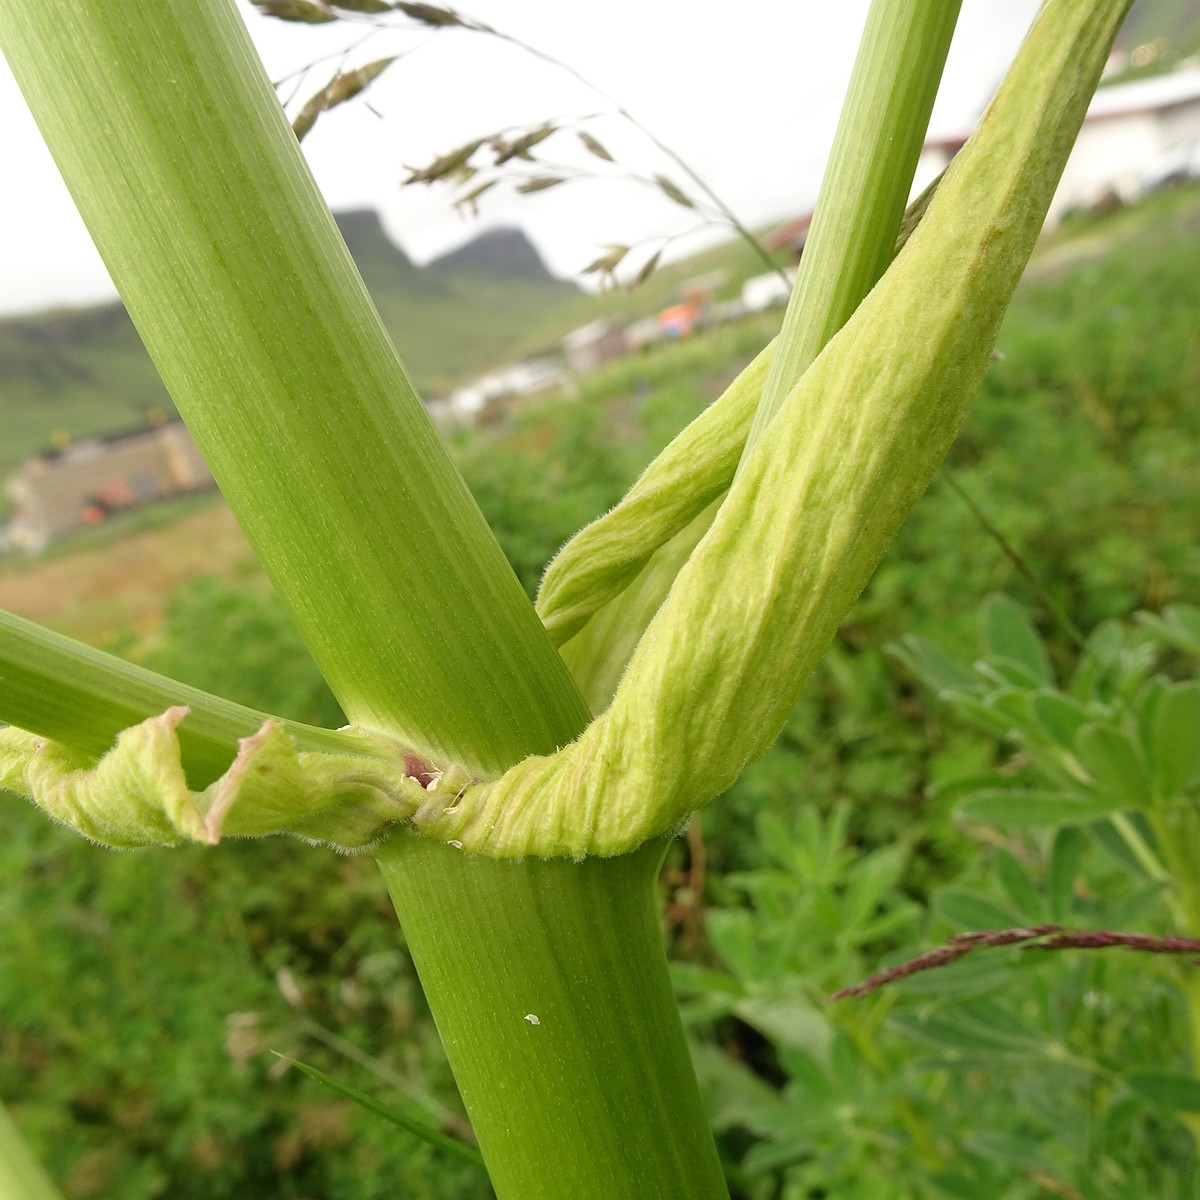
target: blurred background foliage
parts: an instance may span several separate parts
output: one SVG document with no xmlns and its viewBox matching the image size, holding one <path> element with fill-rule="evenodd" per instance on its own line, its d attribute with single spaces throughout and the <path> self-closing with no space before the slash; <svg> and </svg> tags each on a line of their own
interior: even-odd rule
<svg viewBox="0 0 1200 1200">
<path fill-rule="evenodd" d="M 1006 535 L 1044 591 L 1040 595 L 943 480 L 922 501 L 800 701 L 777 745 L 671 849 L 661 886 L 674 976 L 734 1194 L 740 1200 L 817 1200 L 821 1198 L 1179 1200 L 1200 1194 L 1200 982 L 1188 961 L 1112 952 L 985 951 L 859 999 L 829 1002 L 830 993 L 964 930 L 1036 923 L 1200 935 L 1188 865 L 1196 853 L 1196 694 L 1200 505 L 1195 466 L 1200 417 L 1199 191 L 1176 188 L 1130 211 L 1069 223 L 1044 246 L 1008 317 L 981 399 L 950 460 L 958 484 Z M 0 1061 L 6 1102 L 68 1197 L 194 1200 L 253 1196 L 340 1200 L 489 1196 L 480 1176 L 302 1077 L 268 1051 L 295 1056 L 458 1136 L 470 1134 L 386 895 L 372 863 L 278 841 L 139 855 L 98 851 L 13 800 L 0 807 Z M 576 396 L 524 404 L 450 438 L 455 456 L 530 593 L 549 555 L 580 525 L 616 502 L 643 463 L 718 393 L 772 332 L 757 318 L 632 358 L 587 377 Z M 124 630 L 110 645 L 161 670 L 289 717 L 336 725 L 342 718 L 272 592 L 242 566 L 178 588 L 159 627 Z"/>
</svg>

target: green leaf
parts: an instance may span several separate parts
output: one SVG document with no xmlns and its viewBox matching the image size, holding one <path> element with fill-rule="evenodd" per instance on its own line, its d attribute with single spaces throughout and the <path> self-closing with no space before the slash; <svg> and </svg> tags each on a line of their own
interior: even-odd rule
<svg viewBox="0 0 1200 1200">
<path fill-rule="evenodd" d="M 1054 684 L 1053 676 L 1042 641 L 1024 609 L 1004 594 L 993 594 L 984 601 L 980 613 L 980 627 L 981 639 L 988 655 L 1015 660 L 1040 684 Z"/>
<path fill-rule="evenodd" d="M 759 961 L 757 927 L 750 912 L 744 909 L 717 909 L 708 914 L 706 927 L 711 945 L 718 958 L 729 967 L 735 977 L 743 981 L 757 979 Z"/>
<path fill-rule="evenodd" d="M 913 1014 L 899 1013 L 893 1019 L 913 1035 L 934 1044 L 972 1054 L 1027 1057 L 1045 1052 L 1048 1044 L 1037 1030 L 1029 1032 L 1009 1027 L 1007 1023 L 996 1023 L 1005 1010 L 995 1005 L 950 1008 L 938 1011 L 923 1019 L 915 1018 Z"/>
<path fill-rule="evenodd" d="M 1014 729 L 1015 722 L 1009 714 L 998 711 L 990 704 L 973 696 L 960 692 L 948 693 L 944 698 L 953 709 L 977 727 L 1001 739 L 1011 739 Z"/>
<path fill-rule="evenodd" d="M 1200 1080 L 1193 1075 L 1160 1070 L 1134 1070 L 1124 1073 L 1122 1078 L 1134 1091 L 1158 1106 L 1175 1111 L 1200 1112 Z"/>
<path fill-rule="evenodd" d="M 1047 1157 L 1039 1151 L 1037 1145 L 1027 1136 L 1015 1136 L 997 1132 L 979 1132 L 968 1135 L 965 1141 L 966 1149 L 991 1160 L 1020 1168 L 1027 1172 L 1035 1171 L 1048 1165 Z"/>
<path fill-rule="evenodd" d="M 1128 735 L 1112 726 L 1098 723 L 1082 728 L 1076 738 L 1077 757 L 1090 774 L 1098 790 L 1117 801 L 1122 809 L 1147 805 L 1153 800 L 1149 772 L 1139 748 Z"/>
<path fill-rule="evenodd" d="M 392 1108 L 338 1081 L 321 1071 L 304 1063 L 273 1051 L 281 1059 L 331 1090 L 349 1099 L 368 1111 L 408 1131 L 427 1143 L 484 1171 L 485 1167 L 482 1156 L 475 1149 L 400 1111 Z"/>
<path fill-rule="evenodd" d="M 1075 825 L 1067 825 L 1056 832 L 1051 851 L 1047 885 L 1050 920 L 1055 923 L 1066 923 L 1073 908 L 1074 895 L 1073 891 L 1084 842 L 1084 835 Z"/>
<path fill-rule="evenodd" d="M 1129 805 L 1120 798 L 1107 799 L 1070 792 L 1028 789 L 986 789 L 972 794 L 957 806 L 955 813 L 970 820 L 1012 826 L 1041 826 L 1090 822 L 1113 811 L 1119 811 Z"/>
<path fill-rule="evenodd" d="M 1146 613 L 1137 613 L 1137 620 L 1147 628 L 1161 641 L 1200 659 L 1200 608 L 1187 605 L 1172 605 L 1165 609 L 1161 617 Z"/>
<path fill-rule="evenodd" d="M 980 683 L 975 674 L 928 639 L 909 633 L 886 648 L 897 658 L 920 680 L 939 694 L 952 691 L 980 691 Z"/>
<path fill-rule="evenodd" d="M 1094 909 L 1091 919 L 1094 924 L 1117 929 L 1127 929 L 1152 919 L 1152 914 L 1163 915 L 1166 908 L 1163 902 L 1170 889 L 1170 884 L 1164 880 L 1156 880 L 1142 886 L 1118 899 L 1103 902 Z"/>
<path fill-rule="evenodd" d="M 736 1003 L 732 1009 L 737 1016 L 777 1045 L 800 1049 L 822 1062 L 827 1061 L 834 1030 L 828 1019 L 810 1003 L 800 998 L 771 998 L 755 996 L 747 996 Z"/>
<path fill-rule="evenodd" d="M 1020 968 L 1011 955 L 994 951 L 976 951 L 946 966 L 919 972 L 892 984 L 906 994 L 935 997 L 955 997 L 990 994 L 1009 983 Z"/>
<path fill-rule="evenodd" d="M 1045 901 L 1040 890 L 1036 887 L 1023 867 L 1008 849 L 1000 848 L 996 855 L 996 866 L 1000 881 L 1009 897 L 1024 919 L 1032 923 L 1040 922 L 1045 914 Z"/>
<path fill-rule="evenodd" d="M 717 995 L 734 999 L 743 994 L 743 987 L 732 976 L 725 972 L 685 962 L 671 961 L 669 965 L 672 983 L 677 996 L 684 997 Z"/>
<path fill-rule="evenodd" d="M 851 870 L 846 888 L 843 909 L 845 927 L 860 928 L 867 922 L 890 889 L 897 883 L 908 859 L 908 849 L 903 846 L 892 846 L 875 851 L 857 860 Z"/>
<path fill-rule="evenodd" d="M 986 896 L 970 890 L 948 887 L 936 892 L 933 899 L 933 908 L 937 915 L 957 932 L 971 932 L 987 929 L 1006 929 L 1021 924 L 1020 919 L 1014 912 L 997 904 Z"/>
<path fill-rule="evenodd" d="M 1114 860 L 1135 876 L 1141 878 L 1148 878 L 1147 867 L 1132 850 L 1128 843 L 1111 821 L 1103 820 L 1091 825 L 1091 831 L 1098 842 Z M 1141 814 L 1130 814 L 1130 819 L 1137 829 L 1136 818 Z M 1148 836 L 1148 829 L 1138 828 L 1138 832 L 1144 837 Z"/>
<path fill-rule="evenodd" d="M 1043 680 L 1023 663 L 1015 659 L 997 655 L 991 655 L 977 663 L 976 668 L 984 678 L 1003 688 L 1016 689 L 1024 700 L 1024 693 L 1043 684 Z"/>
<path fill-rule="evenodd" d="M 1094 719 L 1084 706 L 1072 698 L 1058 691 L 1043 690 L 1032 693 L 1028 698 L 1030 718 L 1051 740 L 1074 754 L 1076 738 L 1080 729 Z"/>
<path fill-rule="evenodd" d="M 1200 683 L 1171 685 L 1161 693 L 1153 718 L 1150 747 L 1155 793 L 1160 800 L 1170 800 L 1181 794 L 1194 779 L 1200 766 Z"/>
<path fill-rule="evenodd" d="M 691 1048 L 693 1062 L 705 1097 L 713 1130 L 720 1132 L 737 1126 L 760 1130 L 768 1119 L 784 1108 L 778 1092 L 742 1063 L 733 1060 L 720 1047 L 707 1043 L 694 1043 Z"/>
</svg>

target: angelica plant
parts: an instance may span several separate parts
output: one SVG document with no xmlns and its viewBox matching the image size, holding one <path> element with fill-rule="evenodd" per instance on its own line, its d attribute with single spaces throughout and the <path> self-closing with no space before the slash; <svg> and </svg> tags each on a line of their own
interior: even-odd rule
<svg viewBox="0 0 1200 1200">
<path fill-rule="evenodd" d="M 653 890 L 666 839 L 773 742 L 801 687 L 950 446 L 983 375 L 1000 323 L 1129 0 L 1048 0 L 983 121 L 896 254 L 904 205 L 958 9 L 958 0 L 877 0 L 872 9 L 799 281 L 779 339 L 647 469 L 622 503 L 563 547 L 532 608 L 437 437 L 370 302 L 230 0 L 128 0 L 122 4 L 10 0 L 0 10 L 0 43 L 164 381 L 349 720 L 343 731 L 296 725 L 196 691 L 5 616 L 0 632 L 0 782 L 99 843 L 121 847 L 285 833 L 379 860 L 499 1197 L 719 1197 L 727 1194 L 668 980 Z"/>
</svg>

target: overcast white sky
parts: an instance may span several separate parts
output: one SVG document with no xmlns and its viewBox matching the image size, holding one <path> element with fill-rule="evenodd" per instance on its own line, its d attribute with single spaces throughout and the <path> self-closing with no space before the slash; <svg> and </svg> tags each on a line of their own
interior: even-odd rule
<svg viewBox="0 0 1200 1200">
<path fill-rule="evenodd" d="M 732 4 L 687 4 L 674 0 L 613 0 L 585 7 L 556 0 L 474 0 L 461 9 L 566 61 L 613 96 L 691 163 L 748 224 L 758 225 L 805 210 L 814 198 L 866 13 L 868 0 L 740 0 Z M 648 188 L 614 180 L 569 184 L 534 196 L 510 198 L 497 189 L 482 200 L 480 219 L 466 222 L 451 209 L 446 190 L 398 187 L 406 169 L 497 128 L 603 110 L 603 102 L 558 70 L 492 38 L 453 29 L 439 34 L 381 35 L 350 58 L 352 64 L 417 47 L 379 79 L 369 96 L 377 117 L 356 101 L 323 116 L 304 145 L 331 208 L 377 207 L 391 235 L 420 262 L 494 225 L 524 226 L 556 273 L 571 275 L 596 256 L 598 246 L 684 229 L 695 219 Z M 0 61 L 0 160 L 6 185 L 0 191 L 0 313 L 109 299 L 114 291 L 6 67 Z M 1038 7 L 1037 0 L 966 0 L 933 122 L 934 131 L 956 130 L 970 123 L 992 92 Z M 356 33 L 341 26 L 299 26 L 265 18 L 239 2 L 272 79 L 348 45 Z M 612 118 L 587 126 L 632 167 L 678 175 L 640 136 Z M 323 85 L 330 71 L 317 70 L 301 98 Z"/>
</svg>

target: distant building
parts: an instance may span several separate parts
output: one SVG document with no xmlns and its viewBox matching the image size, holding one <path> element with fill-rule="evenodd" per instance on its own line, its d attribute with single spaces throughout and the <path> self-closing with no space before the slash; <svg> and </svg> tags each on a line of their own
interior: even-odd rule
<svg viewBox="0 0 1200 1200">
<path fill-rule="evenodd" d="M 625 325 L 621 321 L 603 319 L 594 321 L 571 332 L 562 341 L 563 353 L 569 369 L 576 375 L 586 374 L 602 365 L 624 357 L 630 349 Z"/>
<path fill-rule="evenodd" d="M 550 357 L 527 360 L 499 367 L 455 390 L 442 400 L 430 402 L 428 406 L 435 419 L 461 423 L 473 423 L 495 402 L 518 396 L 531 396 L 567 386 L 568 379 L 560 363 Z"/>
<path fill-rule="evenodd" d="M 700 323 L 700 309 L 696 305 L 684 303 L 671 306 L 659 312 L 657 319 L 664 339 L 670 340 L 691 336 Z"/>
<path fill-rule="evenodd" d="M 769 252 L 786 250 L 793 261 L 798 261 L 805 245 L 814 212 L 810 211 L 769 232 L 762 240 L 763 247 Z"/>
<path fill-rule="evenodd" d="M 1101 88 L 1094 96 L 1048 212 L 1047 225 L 1054 226 L 1068 211 L 1089 209 L 1113 199 L 1127 203 L 1170 180 L 1200 178 L 1200 67 L 1191 67 L 1174 73 Z M 945 169 L 973 132 L 967 128 L 929 138 L 924 144 L 915 174 L 912 196 L 919 194 Z M 786 250 L 798 261 L 806 242 L 813 215 L 810 211 L 772 230 L 762 241 L 768 251 Z M 765 306 L 770 288 L 764 281 L 761 296 L 743 297 L 750 309 Z"/>
<path fill-rule="evenodd" d="M 743 285 L 741 299 L 744 312 L 764 312 L 771 307 L 785 305 L 789 300 L 796 273 L 794 269 L 789 269 L 782 277 L 779 272 L 770 272 L 747 279 Z"/>
<path fill-rule="evenodd" d="M 1200 178 L 1200 66 L 1169 74 L 1101 88 L 1094 96 L 1048 213 L 1047 222 L 1051 226 L 1069 211 L 1091 208 L 1113 199 L 1128 203 L 1172 178 Z M 917 171 L 915 190 L 927 186 L 967 141 L 970 129 L 926 141 Z"/>
<path fill-rule="evenodd" d="M 18 507 L 8 532 L 11 545 L 35 552 L 50 542 L 91 525 L 102 523 L 109 516 L 153 501 L 213 487 L 214 479 L 184 424 L 175 418 L 149 427 L 72 442 L 33 455 L 7 483 L 6 490 Z"/>
</svg>

